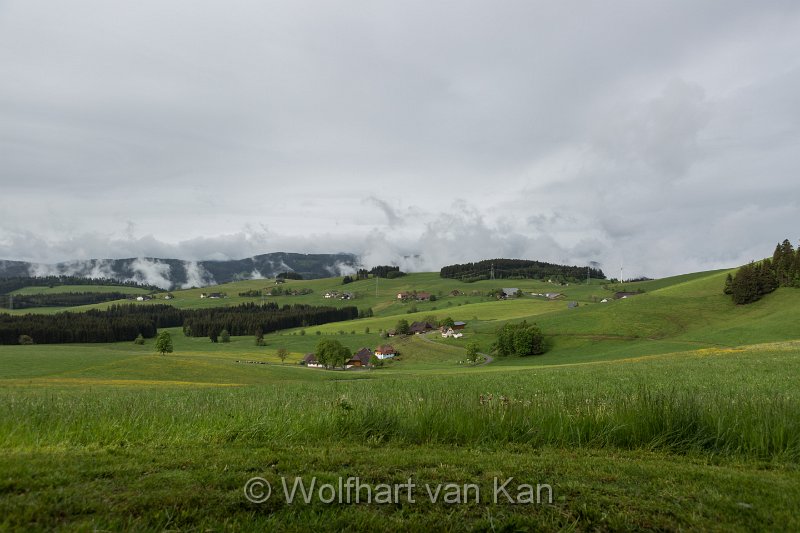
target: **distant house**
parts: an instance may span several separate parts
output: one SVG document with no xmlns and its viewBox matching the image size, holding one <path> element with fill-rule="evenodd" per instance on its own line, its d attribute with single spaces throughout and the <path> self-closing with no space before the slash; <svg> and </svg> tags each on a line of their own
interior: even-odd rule
<svg viewBox="0 0 800 533">
<path fill-rule="evenodd" d="M 416 295 L 416 300 L 421 301 L 429 301 L 431 298 L 431 294 L 427 292 L 418 292 Z"/>
<path fill-rule="evenodd" d="M 603 298 L 600 303 L 607 303 L 609 302 L 608 298 Z"/>
<path fill-rule="evenodd" d="M 641 294 L 640 292 L 631 292 L 619 291 L 621 292 L 616 292 L 614 295 L 614 299 L 625 299 L 629 297 L 634 296 Z"/>
<path fill-rule="evenodd" d="M 455 321 L 453 324 L 452 328 L 455 330 L 461 330 L 465 328 L 466 324 L 466 322 L 460 321 Z"/>
<path fill-rule="evenodd" d="M 174 298 L 175 297 L 171 294 L 166 294 L 164 297 L 165 300 L 170 300 Z"/>
<path fill-rule="evenodd" d="M 502 296 L 505 298 L 517 297 L 518 293 L 520 292 L 518 288 L 502 288 Z"/>
<path fill-rule="evenodd" d="M 388 330 L 387 329 L 386 333 L 388 337 L 393 337 L 397 335 L 396 330 L 392 329 Z"/>
<path fill-rule="evenodd" d="M 563 296 L 562 293 L 545 293 L 544 295 L 547 299 L 554 300 L 559 298 Z"/>
<path fill-rule="evenodd" d="M 354 297 L 353 293 L 347 292 L 345 292 L 340 295 L 339 299 L 344 300 L 349 300 L 354 298 Z"/>
<path fill-rule="evenodd" d="M 358 367 L 366 367 L 370 365 L 370 360 L 373 355 L 373 351 L 369 348 L 364 347 L 360 350 L 354 354 L 352 358 L 345 363 L 345 368 Z"/>
<path fill-rule="evenodd" d="M 222 293 L 218 293 L 216 292 L 214 293 L 201 293 L 200 298 L 204 298 L 215 299 L 223 298 L 226 296 Z"/>
<path fill-rule="evenodd" d="M 458 290 L 459 289 L 455 289 L 449 292 L 450 296 L 458 296 L 463 294 L 462 291 Z"/>
<path fill-rule="evenodd" d="M 303 362 L 304 361 L 305 366 L 310 367 L 323 367 L 323 365 L 319 363 L 318 359 L 314 353 L 309 353 L 304 356 Z"/>
<path fill-rule="evenodd" d="M 412 297 L 411 293 L 404 291 L 397 294 L 397 299 L 402 300 L 406 300 Z"/>
<path fill-rule="evenodd" d="M 448 328 L 442 332 L 442 337 L 445 338 L 459 338 L 463 337 L 463 333 L 454 331 L 454 329 L 452 328 Z"/>
<path fill-rule="evenodd" d="M 570 309 L 577 308 L 578 306 L 578 302 L 576 301 L 570 301 L 568 304 L 568 308 Z"/>
<path fill-rule="evenodd" d="M 392 358 L 396 356 L 397 354 L 396 350 L 390 345 L 383 345 L 376 348 L 374 354 L 378 359 L 382 360 Z"/>
<path fill-rule="evenodd" d="M 286 280 L 282 278 L 277 278 L 275 281 L 275 285 L 283 284 L 286 283 Z"/>
<path fill-rule="evenodd" d="M 324 294 L 324 298 L 329 299 L 334 298 L 338 298 L 339 296 L 339 292 L 337 291 L 329 291 Z"/>
<path fill-rule="evenodd" d="M 421 334 L 433 330 L 436 326 L 428 322 L 423 322 L 415 321 L 410 325 L 409 329 L 410 333 L 415 334 Z"/>
<path fill-rule="evenodd" d="M 136 299 L 138 301 L 148 301 L 152 300 L 152 297 L 148 295 L 139 295 L 141 296 L 137 296 Z"/>
</svg>

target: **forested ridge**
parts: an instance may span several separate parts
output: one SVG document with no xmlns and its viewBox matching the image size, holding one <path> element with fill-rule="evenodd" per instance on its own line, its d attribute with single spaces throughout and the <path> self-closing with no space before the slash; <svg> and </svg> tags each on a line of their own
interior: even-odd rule
<svg viewBox="0 0 800 533">
<path fill-rule="evenodd" d="M 115 292 L 76 292 L 33 294 L 1 295 L 0 300 L 0 308 L 17 309 L 21 309 L 43 307 L 70 307 L 100 303 L 126 299 L 133 296 L 129 293 Z"/>
<path fill-rule="evenodd" d="M 538 279 L 554 278 L 561 281 L 586 279 L 588 273 L 593 279 L 606 279 L 601 269 L 576 266 L 569 266 L 531 260 L 511 259 L 493 259 L 470 263 L 449 265 L 444 267 L 440 270 L 440 276 L 444 278 L 459 279 L 463 281 L 476 281 L 490 279 Z"/>
<path fill-rule="evenodd" d="M 20 344 L 20 337 L 27 336 L 36 344 L 66 343 L 95 343 L 133 341 L 139 334 L 148 339 L 154 337 L 159 328 L 183 326 L 185 334 L 189 336 L 213 336 L 225 329 L 232 335 L 243 335 L 264 334 L 283 329 L 321 324 L 358 318 L 358 309 L 354 307 L 332 308 L 296 304 L 280 306 L 274 303 L 259 304 L 247 303 L 238 306 L 184 310 L 163 304 L 141 305 L 131 303 L 111 306 L 108 310 L 91 310 L 79 313 L 63 312 L 49 315 L 39 314 L 12 315 L 0 313 L 0 344 Z"/>
<path fill-rule="evenodd" d="M 143 284 L 131 281 L 122 281 L 106 278 L 87 278 L 76 276 L 46 276 L 38 277 L 17 276 L 13 277 L 0 277 L 0 296 L 27 287 L 53 287 L 65 285 L 83 285 L 124 287 L 139 288 L 154 292 L 163 292 L 163 289 L 152 285 Z"/>
</svg>

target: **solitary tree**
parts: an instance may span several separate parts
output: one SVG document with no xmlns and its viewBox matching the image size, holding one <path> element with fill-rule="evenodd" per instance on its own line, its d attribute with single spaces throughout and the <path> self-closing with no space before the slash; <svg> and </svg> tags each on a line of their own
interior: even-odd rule
<svg viewBox="0 0 800 533">
<path fill-rule="evenodd" d="M 32 337 L 24 334 L 19 336 L 18 341 L 19 345 L 30 345 L 34 344 Z"/>
<path fill-rule="evenodd" d="M 173 346 L 170 334 L 166 331 L 161 331 L 158 335 L 156 339 L 155 346 L 155 350 L 163 356 L 167 353 L 173 353 Z"/>
<path fill-rule="evenodd" d="M 134 344 L 139 345 L 143 345 L 145 344 L 145 340 L 141 333 L 136 337 L 135 341 L 134 339 Z"/>
<path fill-rule="evenodd" d="M 220 332 L 219 337 L 219 341 L 223 343 L 229 343 L 230 341 L 230 336 L 229 332 L 225 329 L 224 329 Z"/>
<path fill-rule="evenodd" d="M 466 345 L 467 359 L 470 363 L 477 363 L 479 352 L 479 346 L 476 342 L 471 342 Z"/>
<path fill-rule="evenodd" d="M 284 347 L 279 347 L 277 350 L 277 355 L 283 364 L 284 363 L 288 355 L 288 350 Z"/>
<path fill-rule="evenodd" d="M 408 321 L 404 319 L 400 319 L 397 323 L 395 327 L 396 333 L 400 335 L 408 335 L 410 332 L 410 327 Z"/>
</svg>

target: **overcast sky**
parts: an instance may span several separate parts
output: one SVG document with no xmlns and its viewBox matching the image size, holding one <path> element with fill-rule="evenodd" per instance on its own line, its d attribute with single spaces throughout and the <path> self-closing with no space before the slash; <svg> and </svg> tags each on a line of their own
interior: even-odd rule
<svg viewBox="0 0 800 533">
<path fill-rule="evenodd" d="M 577 264 L 598 260 L 607 274 L 660 276 L 735 265 L 770 254 L 779 239 L 800 240 L 800 1 L 496 1 L 444 2 L 84 1 L 0 1 L 0 258 L 47 262 L 71 259 L 151 256 L 189 259 L 240 258 L 273 251 L 359 253 L 368 265 L 397 261 L 410 270 L 433 270 L 450 263 L 496 257 L 529 258 Z"/>
</svg>

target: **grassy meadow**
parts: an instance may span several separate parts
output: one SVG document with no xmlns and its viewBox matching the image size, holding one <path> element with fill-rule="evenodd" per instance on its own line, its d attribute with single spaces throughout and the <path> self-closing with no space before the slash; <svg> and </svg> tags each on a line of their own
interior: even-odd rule
<svg viewBox="0 0 800 533">
<path fill-rule="evenodd" d="M 530 530 L 797 530 L 800 526 L 800 395 L 800 291 L 783 288 L 753 304 L 737 308 L 720 293 L 726 270 L 625 285 L 647 291 L 629 299 L 598 303 L 612 293 L 597 283 L 559 287 L 535 281 L 462 283 L 420 273 L 393 280 L 369 280 L 341 286 L 341 280 L 291 281 L 285 285 L 313 288 L 311 295 L 267 298 L 278 302 L 371 306 L 375 317 L 266 334 L 266 346 L 256 346 L 253 337 L 234 337 L 229 344 L 184 337 L 178 327 L 170 330 L 176 350 L 167 356 L 155 355 L 152 344 L 0 346 L 0 530 L 386 530 L 507 531 Z M 476 484 L 482 496 L 480 502 L 432 503 L 421 487 L 414 502 L 358 504 L 290 503 L 281 489 L 281 477 L 335 482 L 341 477 L 356 476 L 368 483 Z M 543 327 L 550 350 L 540 357 L 500 358 L 479 366 L 463 365 L 465 343 L 474 340 L 488 352 L 496 326 L 525 319 Z M 296 363 L 323 338 L 335 338 L 353 350 L 389 342 L 401 352 L 397 359 L 373 370 L 328 371 L 303 367 Z M 384 340 L 378 332 L 393 327 L 398 319 L 417 320 L 430 315 L 467 321 L 464 339 L 443 339 L 437 334 Z M 553 500 L 536 503 L 489 502 L 496 478 L 552 486 Z M 199 300 L 200 290 L 175 291 L 171 304 L 188 307 L 240 303 L 238 292 L 267 286 L 263 279 L 220 286 L 232 297 L 222 301 Z M 258 475 L 271 483 L 274 495 L 265 503 L 251 503 L 243 495 L 244 482 Z M 519 300 L 499 301 L 468 293 L 502 286 L 520 287 L 528 294 Z M 434 302 L 402 304 L 394 297 L 398 291 L 417 289 L 443 295 Z M 331 289 L 356 292 L 356 301 L 326 301 L 321 294 Z M 552 302 L 528 295 L 532 292 L 564 292 L 565 299 Z M 276 356 L 280 347 L 290 350 L 285 363 Z M 578 309 L 567 309 L 567 301 L 579 301 Z M 449 297 L 454 288 L 467 294 Z"/>
</svg>

